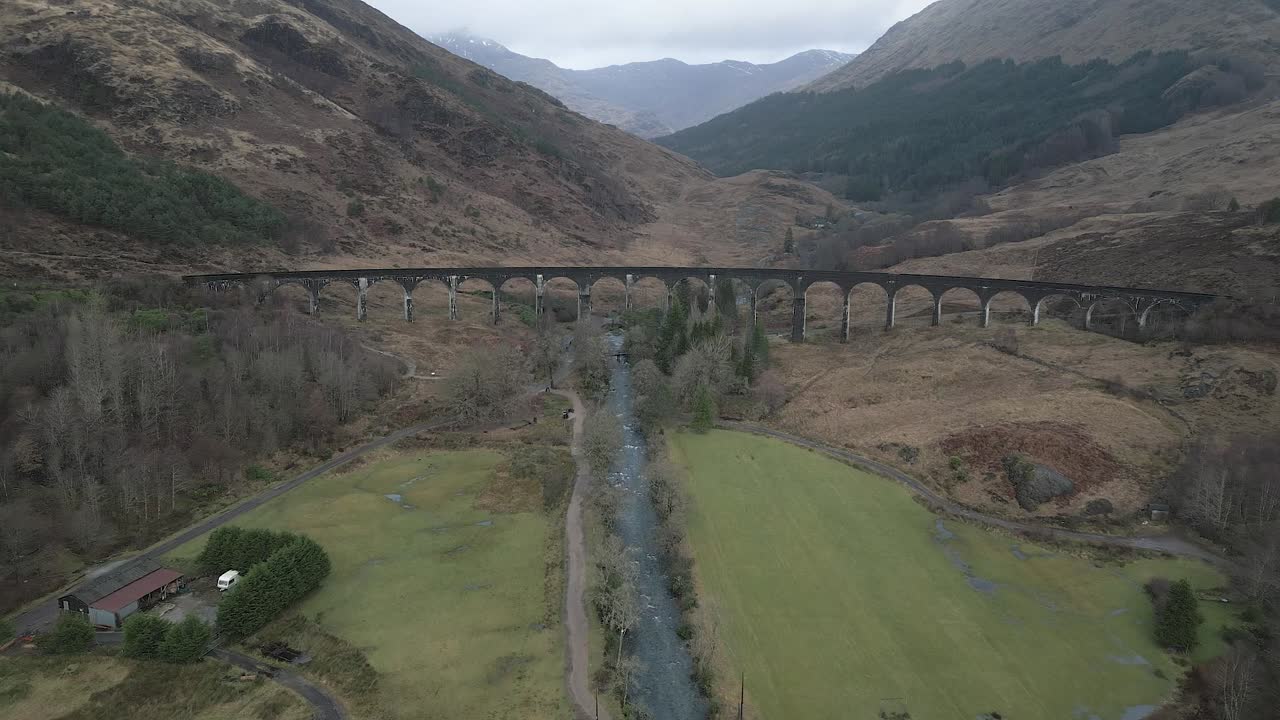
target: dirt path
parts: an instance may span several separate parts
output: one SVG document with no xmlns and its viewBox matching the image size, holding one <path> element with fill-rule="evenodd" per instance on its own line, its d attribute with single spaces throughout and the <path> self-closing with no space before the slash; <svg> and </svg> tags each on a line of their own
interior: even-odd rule
<svg viewBox="0 0 1280 720">
<path fill-rule="evenodd" d="M 264 675 L 295 692 L 311 705 L 314 711 L 313 720 L 344 720 L 346 714 L 340 704 L 324 689 L 299 675 L 289 671 L 267 665 L 239 652 L 223 648 L 219 648 L 212 651 L 213 656 L 243 670 Z"/>
<path fill-rule="evenodd" d="M 582 509 L 590 475 L 582 451 L 582 443 L 585 413 L 583 404 L 575 391 L 557 389 L 550 391 L 572 401 L 574 417 L 572 451 L 577 463 L 577 474 L 566 517 L 567 573 L 566 602 L 566 680 L 576 716 L 580 718 L 594 718 L 594 699 L 589 686 L 589 623 L 587 618 L 585 597 L 587 565 Z M 608 720 L 609 714 L 602 709 L 597 717 Z"/>
<path fill-rule="evenodd" d="M 914 478 L 892 467 L 834 446 L 751 423 L 739 422 L 723 422 L 725 428 L 776 438 L 792 444 L 817 451 L 875 474 L 895 480 L 947 513 L 1016 532 L 1046 533 L 1055 539 L 1066 541 L 1161 552 L 1173 555 L 1200 559 L 1217 565 L 1226 566 L 1230 563 L 1221 556 L 1175 535 L 1136 537 L 1116 536 L 1067 530 L 1034 523 L 1020 522 L 978 512 L 957 503 L 941 495 Z"/>
</svg>

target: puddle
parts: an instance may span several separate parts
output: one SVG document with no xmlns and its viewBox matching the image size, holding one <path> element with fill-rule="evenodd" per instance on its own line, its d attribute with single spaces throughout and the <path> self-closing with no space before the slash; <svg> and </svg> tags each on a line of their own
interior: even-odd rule
<svg viewBox="0 0 1280 720">
<path fill-rule="evenodd" d="M 1118 616 L 1123 615 L 1129 612 L 1129 608 L 1121 608 L 1110 611 L 1108 614 L 1110 617 L 1114 617 Z"/>
<path fill-rule="evenodd" d="M 481 520 L 483 521 L 476 522 L 475 525 L 481 527 L 490 527 L 494 524 L 492 520 Z"/>
<path fill-rule="evenodd" d="M 936 519 L 934 529 L 934 539 L 941 545 L 944 554 L 954 567 L 964 575 L 968 585 L 975 590 L 989 595 L 994 594 L 999 585 L 993 581 L 977 576 L 970 565 L 963 559 L 959 551 L 948 544 L 957 537 L 953 532 L 946 528 L 942 519 Z"/>
<path fill-rule="evenodd" d="M 403 503 L 404 499 L 402 495 L 397 493 L 390 493 L 384 495 L 384 497 L 398 504 Z"/>
<path fill-rule="evenodd" d="M 1073 710 L 1072 717 L 1078 720 L 1102 720 L 1098 715 L 1094 713 L 1086 706 L 1076 706 Z"/>
<path fill-rule="evenodd" d="M 469 544 L 462 544 L 444 552 L 444 554 L 450 556 L 454 555 L 469 549 Z"/>
<path fill-rule="evenodd" d="M 492 587 L 490 584 L 468 584 L 463 587 L 464 591 L 470 592 L 488 589 Z"/>
<path fill-rule="evenodd" d="M 1126 708 L 1120 720 L 1143 720 L 1157 710 L 1157 706 L 1153 705 L 1137 705 Z"/>
<path fill-rule="evenodd" d="M 1114 663 L 1125 665 L 1150 665 L 1150 662 L 1142 656 L 1135 653 L 1129 656 L 1118 656 L 1114 655 L 1108 656 L 1108 660 Z"/>
</svg>

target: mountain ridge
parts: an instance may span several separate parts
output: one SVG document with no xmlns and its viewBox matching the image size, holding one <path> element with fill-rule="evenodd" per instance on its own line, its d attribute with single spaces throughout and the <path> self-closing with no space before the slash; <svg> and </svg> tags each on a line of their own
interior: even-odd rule
<svg viewBox="0 0 1280 720">
<path fill-rule="evenodd" d="M 549 60 L 518 54 L 494 40 L 461 33 L 448 33 L 426 36 L 431 42 L 514 80 L 526 82 L 562 100 L 570 108 L 644 138 L 656 137 L 699 123 L 772 93 L 792 90 L 847 62 L 852 56 L 835 51 L 819 49 L 806 50 L 774 63 L 760 64 L 737 60 L 725 60 L 714 63 L 690 64 L 673 58 L 618 64 L 585 70 L 561 68 Z"/>
<path fill-rule="evenodd" d="M 1117 63 L 1142 50 L 1224 51 L 1275 69 L 1280 51 L 1280 12 L 1258 0 L 1221 0 L 1211 3 L 1187 0 L 938 0 L 909 18 L 898 23 L 850 63 L 802 87 L 805 91 L 828 92 L 851 87 L 863 87 L 894 72 L 910 69 L 926 69 L 958 60 L 971 65 L 995 58 L 1025 62 L 1057 55 L 1072 65 L 1098 58 Z"/>
</svg>

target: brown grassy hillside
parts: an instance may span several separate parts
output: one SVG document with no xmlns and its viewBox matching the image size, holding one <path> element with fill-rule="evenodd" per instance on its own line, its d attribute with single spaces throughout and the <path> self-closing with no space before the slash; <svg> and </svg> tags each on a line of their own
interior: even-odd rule
<svg viewBox="0 0 1280 720">
<path fill-rule="evenodd" d="M 506 80 L 437 48 L 363 3 L 341 0 L 261 0 L 227 3 L 204 0 L 68 0 L 13 0 L 0 8 L 0 81 L 85 115 L 132 153 L 169 158 L 222 176 L 287 213 L 294 229 L 283 244 L 291 252 L 336 251 L 348 256 L 530 259 L 549 256 L 583 261 L 656 216 L 654 206 L 707 174 L 687 160 L 571 112 L 542 92 Z M 95 232 L 59 226 L 56 220 L 27 213 L 7 217 L 8 247 L 31 253 L 50 253 L 46 230 L 80 244 L 93 244 Z M 219 257 L 218 250 L 190 249 L 176 255 Z M 161 264 L 176 259 L 167 251 L 143 253 Z M 363 203 L 363 215 L 348 216 L 352 201 Z M 107 244 L 130 244 L 127 238 L 105 237 Z"/>
<path fill-rule="evenodd" d="M 1280 13 L 1257 0 L 1003 0 L 941 0 L 893 27 L 864 53 L 846 65 L 805 87 L 820 92 L 863 86 L 897 70 L 932 67 L 959 59 L 970 64 L 995 57 L 1023 61 L 1059 55 L 1070 64 L 1097 58 L 1120 61 L 1141 50 L 1210 49 L 1230 52 L 1274 67 L 1280 48 Z"/>
</svg>

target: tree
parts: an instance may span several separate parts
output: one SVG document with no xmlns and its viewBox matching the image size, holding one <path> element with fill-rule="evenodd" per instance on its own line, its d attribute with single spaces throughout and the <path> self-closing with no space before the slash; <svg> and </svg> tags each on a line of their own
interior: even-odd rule
<svg viewBox="0 0 1280 720">
<path fill-rule="evenodd" d="M 16 632 L 14 624 L 10 621 L 6 619 L 0 618 L 0 646 L 15 636 Z"/>
<path fill-rule="evenodd" d="M 790 255 L 795 253 L 795 244 L 793 230 L 790 226 L 786 231 L 783 247 L 783 254 Z"/>
<path fill-rule="evenodd" d="M 583 454 L 587 461 L 593 475 L 597 479 L 602 479 L 606 476 L 622 446 L 622 430 L 620 422 L 612 412 L 602 407 L 594 412 L 586 424 L 583 440 Z"/>
<path fill-rule="evenodd" d="M 92 648 L 95 642 L 95 632 L 86 615 L 75 612 L 65 612 L 60 615 L 54 628 L 50 633 L 41 639 L 40 644 L 41 649 L 48 653 L 55 654 L 73 654 L 87 652 Z"/>
<path fill-rule="evenodd" d="M 649 434 L 662 425 L 675 411 L 675 400 L 668 380 L 652 360 L 641 360 L 632 371 L 632 385 L 635 397 L 636 415 L 643 433 Z"/>
<path fill-rule="evenodd" d="M 1221 657 L 1215 661 L 1210 678 L 1215 704 L 1222 720 L 1245 720 L 1254 699 L 1261 689 L 1260 664 L 1257 658 L 1257 651 L 1246 643 L 1236 643 Z"/>
<path fill-rule="evenodd" d="M 715 404 L 710 389 L 705 385 L 700 387 L 694 401 L 693 412 L 693 418 L 690 426 L 695 432 L 704 433 L 710 430 L 714 425 L 716 414 Z"/>
<path fill-rule="evenodd" d="M 1168 596 L 1156 619 L 1155 636 L 1157 643 L 1166 648 L 1183 652 L 1191 652 L 1198 644 L 1198 628 L 1203 619 L 1197 606 L 1197 602 L 1189 582 L 1184 579 L 1175 582 L 1170 586 Z"/>
<path fill-rule="evenodd" d="M 1238 212 L 1241 208 L 1240 204 L 1236 197 L 1232 197 L 1228 205 L 1228 211 L 1233 212 Z"/>
<path fill-rule="evenodd" d="M 752 330 L 751 345 L 756 364 L 761 368 L 767 367 L 769 358 L 769 344 L 768 339 L 765 333 L 763 321 L 758 320 L 755 326 Z"/>
<path fill-rule="evenodd" d="M 211 637 L 211 630 L 207 623 L 193 615 L 189 615 L 170 628 L 159 647 L 159 657 L 166 662 L 182 664 L 196 662 L 207 653 Z"/>
<path fill-rule="evenodd" d="M 124 627 L 124 635 L 123 654 L 127 657 L 138 659 L 155 659 L 159 657 L 161 646 L 172 625 L 169 621 L 154 615 L 143 613 L 135 613 L 125 620 Z"/>
<path fill-rule="evenodd" d="M 528 378 L 528 373 L 523 358 L 512 346 L 503 346 L 471 349 L 461 360 L 454 374 L 446 381 L 445 394 L 453 410 L 462 421 L 477 422 L 494 419 L 502 415 L 510 409 L 510 402 L 521 395 Z"/>
<path fill-rule="evenodd" d="M 589 331 L 584 324 L 577 334 L 574 341 L 574 370 L 576 387 L 587 397 L 599 399 L 609 391 L 610 375 L 608 350 L 602 335 Z"/>
<path fill-rule="evenodd" d="M 559 366 L 561 351 L 561 341 L 559 335 L 551 327 L 540 327 L 531 354 L 533 370 L 539 378 L 546 378 L 548 388 L 555 388 L 555 372 Z"/>
</svg>

